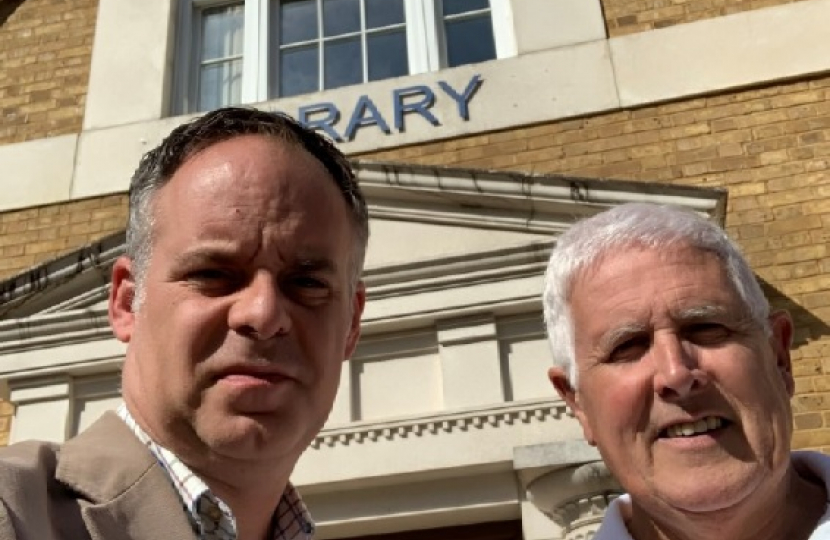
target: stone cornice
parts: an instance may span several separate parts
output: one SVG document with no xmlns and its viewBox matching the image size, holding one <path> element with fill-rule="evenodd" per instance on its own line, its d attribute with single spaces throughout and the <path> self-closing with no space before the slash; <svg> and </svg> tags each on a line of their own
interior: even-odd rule
<svg viewBox="0 0 830 540">
<path fill-rule="evenodd" d="M 725 216 L 726 190 L 608 179 L 586 178 L 562 175 L 542 175 L 514 172 L 362 161 L 354 162 L 362 189 L 371 203 L 372 216 L 392 214 L 418 220 L 539 232 L 561 231 L 575 221 L 620 204 L 637 201 L 682 206 L 708 215 L 722 224 Z M 459 213 L 433 212 L 437 207 L 456 207 Z"/>
<path fill-rule="evenodd" d="M 569 414 L 566 406 L 562 401 L 540 400 L 533 400 L 515 403 L 511 402 L 468 411 L 451 413 L 442 413 L 392 421 L 365 422 L 353 423 L 346 427 L 325 429 L 315 438 L 310 447 L 318 451 L 323 447 L 347 446 L 353 444 L 438 435 L 458 431 L 493 429 L 505 424 L 543 422 L 549 419 L 558 420 Z"/>
<path fill-rule="evenodd" d="M 548 241 L 533 241 L 523 245 L 486 252 L 469 253 L 432 260 L 424 260 L 369 269 L 365 272 L 364 278 L 370 298 L 378 298 L 396 296 L 457 286 L 472 282 L 503 281 L 530 274 L 539 275 L 544 271 L 554 240 Z"/>
<path fill-rule="evenodd" d="M 16 317 L 23 317 L 55 310 L 68 302 L 64 308 L 81 306 L 74 300 L 109 284 L 111 266 L 115 259 L 123 253 L 125 234 L 123 231 L 104 238 L 97 242 L 23 272 L 0 283 L 0 317 L 7 317 L 11 313 Z"/>
<path fill-rule="evenodd" d="M 15 319 L 0 321 L 0 354 L 6 354 L 36 349 L 44 349 L 49 347 L 111 338 L 112 334 L 108 324 L 107 309 L 87 309 L 45 314 L 34 317 Z"/>
</svg>

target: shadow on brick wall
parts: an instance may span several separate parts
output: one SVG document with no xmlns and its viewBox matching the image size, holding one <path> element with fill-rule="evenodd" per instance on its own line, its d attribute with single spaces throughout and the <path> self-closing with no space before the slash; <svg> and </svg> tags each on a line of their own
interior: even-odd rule
<svg viewBox="0 0 830 540">
<path fill-rule="evenodd" d="M 793 349 L 803 346 L 810 342 L 814 342 L 830 335 L 830 326 L 814 315 L 807 309 L 799 305 L 780 291 L 761 278 L 756 276 L 765 294 L 769 300 L 773 310 L 786 309 L 792 317 L 794 324 Z"/>
<path fill-rule="evenodd" d="M 7 20 L 17 9 L 25 0 L 0 0 L 0 26 L 2 26 Z"/>
</svg>

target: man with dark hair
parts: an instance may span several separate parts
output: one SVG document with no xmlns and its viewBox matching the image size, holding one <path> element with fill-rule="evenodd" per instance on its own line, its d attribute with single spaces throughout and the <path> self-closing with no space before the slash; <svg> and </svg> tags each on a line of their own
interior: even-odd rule
<svg viewBox="0 0 830 540">
<path fill-rule="evenodd" d="M 330 143 L 287 117 L 245 108 L 217 110 L 175 129 L 161 145 L 144 156 L 131 182 L 126 254 L 114 263 L 109 304 L 110 322 L 116 337 L 128 345 L 122 379 L 124 405 L 63 446 L 26 442 L 0 451 L 0 539 L 177 538 L 260 540 L 310 538 L 314 527 L 288 477 L 300 456 L 324 424 L 335 398 L 342 362 L 354 352 L 366 293 L 360 278 L 368 236 L 368 211 L 347 160 Z"/>
</svg>

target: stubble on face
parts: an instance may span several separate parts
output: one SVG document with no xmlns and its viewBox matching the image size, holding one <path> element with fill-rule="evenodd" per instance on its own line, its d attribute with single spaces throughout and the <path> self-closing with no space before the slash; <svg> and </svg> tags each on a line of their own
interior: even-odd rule
<svg viewBox="0 0 830 540">
<path fill-rule="evenodd" d="M 218 143 L 193 156 L 154 197 L 153 253 L 145 277 L 146 300 L 135 317 L 135 327 L 124 375 L 125 398 L 137 418 L 158 442 L 180 448 L 181 452 L 249 459 L 285 455 L 295 459 L 325 422 L 338 385 L 341 363 L 355 347 L 364 290 L 353 287 L 351 263 L 353 230 L 344 201 L 324 167 L 306 152 L 255 135 Z"/>
</svg>

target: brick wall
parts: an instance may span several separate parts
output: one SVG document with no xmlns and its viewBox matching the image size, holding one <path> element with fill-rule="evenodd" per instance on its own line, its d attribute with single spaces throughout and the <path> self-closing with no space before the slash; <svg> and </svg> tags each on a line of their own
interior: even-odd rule
<svg viewBox="0 0 830 540">
<path fill-rule="evenodd" d="M 830 225 L 830 77 L 804 81 L 553 123 L 367 154 L 361 157 L 408 162 L 640 180 L 703 186 L 722 186 L 729 189 L 727 229 L 740 244 L 776 306 L 790 309 L 797 325 L 794 354 L 797 395 L 793 401 L 796 427 L 794 446 L 830 449 Z"/>
<path fill-rule="evenodd" d="M 0 214 L 0 279 L 6 278 L 28 268 L 71 251 L 125 228 L 127 212 L 127 195 L 110 195 L 71 202 L 43 206 L 8 212 Z"/>
<path fill-rule="evenodd" d="M 679 24 L 777 5 L 790 3 L 798 0 L 601 0 L 604 12 L 608 32 L 611 37 L 667 27 Z"/>
<path fill-rule="evenodd" d="M 0 4 L 0 144 L 4 144 L 46 137 L 80 132 L 88 83 L 92 44 L 97 13 L 97 0 L 3 0 Z"/>
</svg>

